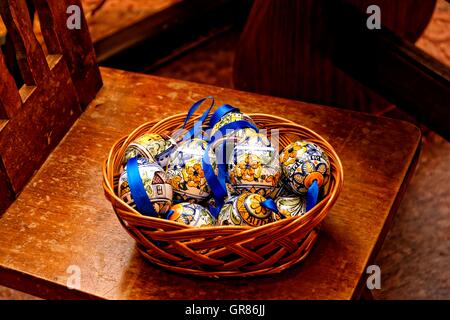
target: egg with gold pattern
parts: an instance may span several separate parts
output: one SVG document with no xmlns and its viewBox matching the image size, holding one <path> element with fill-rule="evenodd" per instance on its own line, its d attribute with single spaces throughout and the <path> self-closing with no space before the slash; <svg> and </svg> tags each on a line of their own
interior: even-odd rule
<svg viewBox="0 0 450 320">
<path fill-rule="evenodd" d="M 227 200 L 223 206 L 218 216 L 218 225 L 233 225 L 252 226 L 254 227 L 261 226 L 274 221 L 273 212 L 261 204 L 267 199 L 258 194 L 246 193 L 241 195 L 232 197 Z"/>
<path fill-rule="evenodd" d="M 179 143 L 177 149 L 172 153 L 169 161 L 167 173 L 169 181 L 174 191 L 174 199 L 183 202 L 200 202 L 207 199 L 210 195 L 211 190 L 207 183 L 202 165 L 202 160 L 208 142 L 197 138 L 193 139 L 184 141 Z"/>
<path fill-rule="evenodd" d="M 294 195 L 290 196 L 281 196 L 275 199 L 275 202 L 279 213 L 274 215 L 275 219 L 278 220 L 285 218 L 288 218 L 303 215 L 306 211 L 306 200 L 305 196 Z"/>
<path fill-rule="evenodd" d="M 279 163 L 279 159 L 277 151 L 271 145 L 270 141 L 264 134 L 253 132 L 240 139 L 235 145 L 230 158 L 228 161 L 229 189 L 231 195 L 240 194 L 246 192 L 259 194 L 265 197 L 271 196 L 277 189 L 281 175 L 281 169 Z"/>
<path fill-rule="evenodd" d="M 283 174 L 290 188 L 296 193 L 301 195 L 307 193 L 309 187 L 315 182 L 316 180 L 319 188 L 326 185 L 328 183 L 330 176 L 330 163 L 326 154 L 320 147 L 313 143 L 305 141 L 295 141 L 284 148 L 280 154 L 280 162 Z"/>
<path fill-rule="evenodd" d="M 202 206 L 198 204 L 184 202 L 186 203 L 180 203 L 172 206 L 169 214 L 168 215 L 168 220 L 174 221 L 188 225 L 196 227 L 203 227 L 214 226 L 216 222 L 214 218 L 208 210 Z"/>
<path fill-rule="evenodd" d="M 256 127 L 252 119 L 247 115 L 238 111 L 234 111 L 225 114 L 218 122 L 214 124 L 211 130 L 211 136 L 215 135 L 219 129 L 231 123 L 239 121 L 244 121 L 249 123 Z M 245 135 L 249 131 L 255 132 L 255 130 L 251 128 L 243 128 L 241 129 L 234 129 L 227 130 L 226 135 L 231 136 L 241 137 Z"/>
<path fill-rule="evenodd" d="M 168 182 L 167 176 L 162 168 L 158 164 L 150 162 L 144 158 L 139 158 L 137 161 L 138 169 L 141 180 L 147 196 L 156 213 L 161 215 L 166 213 L 169 209 L 172 203 L 173 192 L 172 191 L 172 187 Z M 136 204 L 133 198 L 128 178 L 127 165 L 121 174 L 118 183 L 118 194 L 120 198 L 132 207 L 137 209 Z"/>
<path fill-rule="evenodd" d="M 142 157 L 154 162 L 156 162 L 162 167 L 166 167 L 168 163 L 169 157 L 171 153 L 176 147 L 176 143 L 173 139 L 168 136 L 159 134 L 150 133 L 146 133 L 130 143 L 125 152 L 124 163 L 125 163 L 130 159 L 136 157 Z"/>
</svg>

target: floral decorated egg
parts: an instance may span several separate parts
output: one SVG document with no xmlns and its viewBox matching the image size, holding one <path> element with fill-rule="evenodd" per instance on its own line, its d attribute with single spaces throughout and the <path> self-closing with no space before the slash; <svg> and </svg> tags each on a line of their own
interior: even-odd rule
<svg viewBox="0 0 450 320">
<path fill-rule="evenodd" d="M 270 196 L 270 198 L 275 199 L 279 197 L 288 196 L 292 195 L 292 190 L 291 192 L 289 185 L 288 187 L 288 182 L 284 175 L 282 174 L 281 174 L 278 185 L 276 187 Z"/>
<path fill-rule="evenodd" d="M 327 184 L 330 176 L 330 163 L 326 154 L 320 147 L 313 143 L 305 141 L 297 141 L 288 145 L 280 154 L 280 162 L 283 173 L 290 187 L 295 193 L 302 194 L 306 194 L 309 188 L 316 179 L 319 187 L 319 188 Z"/>
<path fill-rule="evenodd" d="M 213 136 L 219 129 L 228 124 L 233 122 L 240 121 L 245 121 L 250 123 L 256 126 L 251 118 L 247 115 L 238 111 L 234 111 L 226 114 L 215 124 L 211 130 L 211 136 Z M 240 137 L 244 136 L 247 132 L 252 131 L 250 132 L 255 132 L 255 130 L 250 128 L 244 128 L 246 129 L 241 129 L 233 130 L 233 136 Z"/>
<path fill-rule="evenodd" d="M 235 145 L 231 157 L 228 161 L 228 173 L 230 182 L 228 188 L 231 194 L 241 194 L 245 192 L 256 193 L 266 197 L 271 196 L 278 187 L 281 174 L 281 170 L 279 164 L 278 153 L 271 145 L 266 136 L 260 133 L 253 133 L 240 139 Z"/>
<path fill-rule="evenodd" d="M 173 195 L 172 188 L 163 169 L 158 164 L 150 162 L 144 158 L 138 158 L 138 169 L 144 188 L 149 199 L 155 210 L 155 212 L 161 215 L 167 212 L 172 204 L 172 199 Z M 120 176 L 118 186 L 118 193 L 119 197 L 132 207 L 136 209 L 136 204 L 133 199 L 128 179 L 127 165 Z"/>
<path fill-rule="evenodd" d="M 208 210 L 199 204 L 183 202 L 172 206 L 172 212 L 168 215 L 168 219 L 174 221 L 188 225 L 196 227 L 201 227 L 214 226 L 216 222 L 214 218 Z"/>
<path fill-rule="evenodd" d="M 202 166 L 202 159 L 208 142 L 194 137 L 194 139 L 181 142 L 176 149 L 171 155 L 168 166 L 167 175 L 174 191 L 174 199 L 179 201 L 198 202 L 205 200 L 209 197 L 211 191 L 207 183 Z"/>
<path fill-rule="evenodd" d="M 306 198 L 303 196 L 283 196 L 276 198 L 275 202 L 277 206 L 278 210 L 278 214 L 273 215 L 277 221 L 278 220 L 284 218 L 288 218 L 296 216 L 302 216 L 306 211 Z"/>
<path fill-rule="evenodd" d="M 130 144 L 125 152 L 124 163 L 125 163 L 130 159 L 136 157 L 141 157 L 146 158 L 150 160 L 155 161 L 162 167 L 166 167 L 168 163 L 171 152 L 176 148 L 176 144 L 173 139 L 165 135 L 150 133 L 146 133 L 138 138 Z"/>
<path fill-rule="evenodd" d="M 220 212 L 217 219 L 218 225 L 230 225 L 257 226 L 261 226 L 274 221 L 273 212 L 260 204 L 267 199 L 258 194 L 246 193 L 241 195 L 229 198 L 225 203 Z"/>
</svg>

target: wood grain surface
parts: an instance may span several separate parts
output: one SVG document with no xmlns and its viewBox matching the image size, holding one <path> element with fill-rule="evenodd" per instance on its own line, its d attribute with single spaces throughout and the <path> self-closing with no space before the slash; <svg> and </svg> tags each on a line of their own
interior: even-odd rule
<svg viewBox="0 0 450 320">
<path fill-rule="evenodd" d="M 365 282 L 365 268 L 372 260 L 383 240 L 390 221 L 413 169 L 420 141 L 420 131 L 414 126 L 404 122 L 321 106 L 180 81 L 142 75 L 109 69 L 101 69 L 105 85 L 62 142 L 51 155 L 17 200 L 0 219 L 0 284 L 44 298 L 166 299 L 343 299 L 358 298 Z M 104 197 L 101 182 L 101 166 L 113 142 L 144 122 L 162 118 L 187 109 L 195 100 L 213 94 L 218 100 L 238 106 L 245 112 L 262 112 L 282 116 L 309 127 L 319 133 L 332 144 L 341 158 L 344 168 L 344 189 L 337 203 L 327 218 L 317 244 L 306 261 L 278 275 L 248 279 L 200 279 L 171 273 L 147 263 L 138 253 L 134 242 L 120 225 L 109 203 Z M 81 290 L 69 290 L 66 286 L 69 275 L 68 267 L 79 266 L 81 273 Z"/>
</svg>

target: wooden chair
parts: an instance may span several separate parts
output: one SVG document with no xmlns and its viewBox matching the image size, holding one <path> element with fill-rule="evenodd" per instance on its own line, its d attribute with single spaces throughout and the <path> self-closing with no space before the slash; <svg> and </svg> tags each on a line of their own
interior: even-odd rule
<svg viewBox="0 0 450 320">
<path fill-rule="evenodd" d="M 0 51 L 0 157 L 0 190 L 3 195 L 0 199 L 0 209 L 5 208 L 23 188 L 31 176 L 40 166 L 52 150 L 59 142 L 97 92 L 102 85 L 100 73 L 96 63 L 92 45 L 89 35 L 85 30 L 70 31 L 66 26 L 66 3 L 59 1 L 50 1 L 36 0 L 35 4 L 42 24 L 42 30 L 49 55 L 45 55 L 34 34 L 26 3 L 22 1 L 1 1 L 0 12 L 13 44 L 24 85 L 18 90 L 14 81 L 6 66 L 4 56 Z M 86 22 L 83 17 L 83 28 Z"/>
<path fill-rule="evenodd" d="M 355 112 L 210 86 L 104 68 L 100 68 L 104 86 L 83 111 L 83 103 L 92 98 L 100 82 L 93 60 L 92 49 L 85 24 L 77 31 L 64 30 L 65 6 L 78 1 L 60 0 L 34 1 L 48 32 L 47 45 L 54 45 L 51 56 L 44 57 L 36 42 L 26 15 L 25 0 L 2 0 L 0 9 L 2 17 L 15 41 L 17 55 L 26 84 L 18 91 L 4 65 L 0 65 L 0 107 L 3 119 L 0 134 L 0 152 L 2 159 L 0 201 L 6 207 L 49 153 L 48 158 L 0 218 L 0 284 L 44 298 L 58 299 L 79 298 L 122 299 L 343 299 L 360 298 L 365 288 L 366 270 L 378 252 L 416 164 L 420 145 L 420 131 L 411 124 Z M 335 147 L 344 165 L 344 189 L 337 203 L 326 219 L 316 246 L 306 261 L 276 276 L 242 279 L 209 279 L 188 277 L 168 272 L 145 262 L 138 253 L 133 240 L 120 225 L 103 193 L 101 167 L 113 142 L 146 121 L 153 121 L 187 109 L 196 99 L 212 94 L 217 100 L 238 106 L 245 112 L 257 111 L 282 116 L 307 126 L 319 133 Z M 70 126 L 70 130 L 54 151 L 50 152 Z M 79 286 L 73 286 L 74 276 L 79 276 Z"/>
</svg>

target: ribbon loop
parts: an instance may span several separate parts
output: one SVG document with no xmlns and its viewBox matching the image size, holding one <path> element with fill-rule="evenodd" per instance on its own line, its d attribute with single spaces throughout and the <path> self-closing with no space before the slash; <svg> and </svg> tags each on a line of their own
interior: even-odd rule
<svg viewBox="0 0 450 320">
<path fill-rule="evenodd" d="M 193 128 L 191 128 L 187 134 L 183 137 L 183 140 L 187 140 L 197 136 L 201 130 L 203 122 L 205 121 L 209 114 L 215 103 L 215 99 L 211 96 L 209 96 L 199 100 L 193 104 L 189 110 L 181 129 L 184 129 L 188 122 L 195 112 L 206 100 L 210 99 L 211 101 L 210 105 L 202 115 L 194 124 Z"/>
<path fill-rule="evenodd" d="M 170 219 L 171 215 L 172 216 L 174 212 L 174 210 L 170 209 L 171 210 L 167 211 L 166 215 L 166 219 Z"/>
<path fill-rule="evenodd" d="M 209 122 L 209 127 L 214 127 L 214 125 L 218 123 L 223 116 L 231 112 L 240 112 L 240 110 L 239 109 L 228 104 L 224 104 L 218 108 L 212 115 Z"/>
<path fill-rule="evenodd" d="M 212 96 L 208 96 L 208 97 L 203 98 L 194 103 L 189 110 L 182 127 L 182 129 L 184 129 L 187 123 L 194 113 L 200 106 L 205 101 L 209 99 L 211 99 L 211 103 L 209 108 L 207 109 L 208 113 L 214 105 L 214 99 Z M 203 120 L 206 119 L 207 115 L 206 115 Z"/>
</svg>

